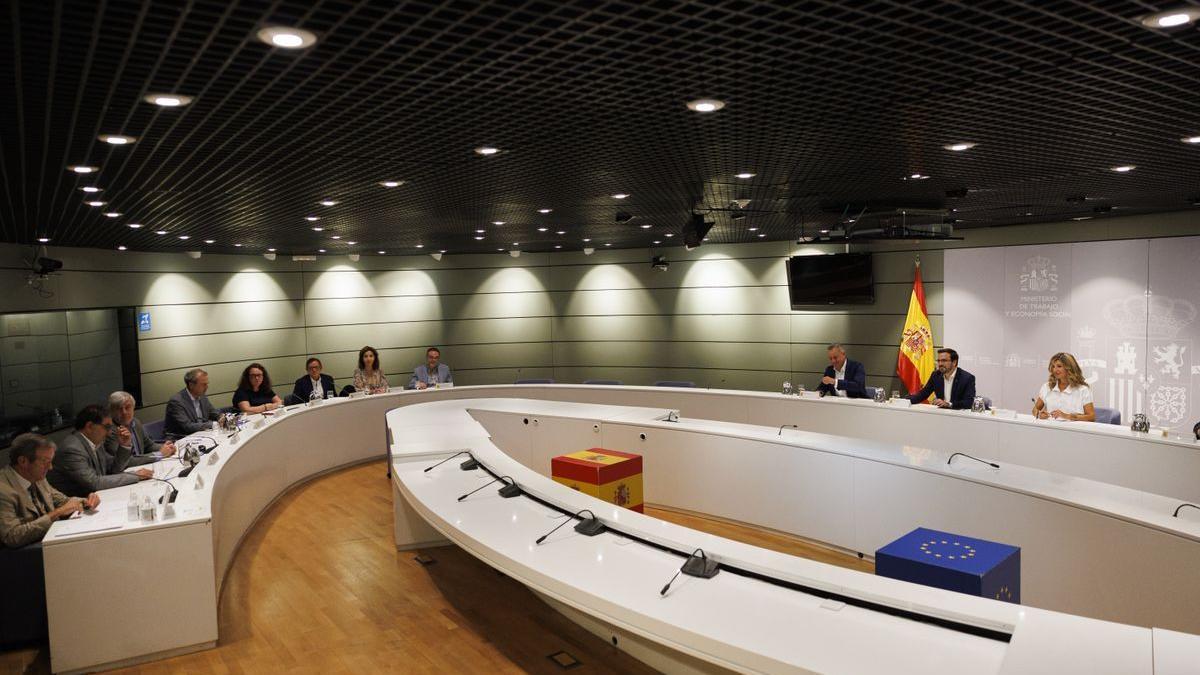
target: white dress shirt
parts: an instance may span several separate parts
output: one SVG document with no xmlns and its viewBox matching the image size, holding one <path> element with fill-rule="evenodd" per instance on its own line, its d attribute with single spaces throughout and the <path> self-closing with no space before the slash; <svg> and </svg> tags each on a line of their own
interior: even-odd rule
<svg viewBox="0 0 1200 675">
<path fill-rule="evenodd" d="M 1043 383 L 1039 392 L 1039 396 L 1045 404 L 1045 412 L 1050 413 L 1057 410 L 1072 414 L 1083 414 L 1085 405 L 1094 403 L 1092 391 L 1089 386 L 1070 386 L 1064 390 L 1060 390 L 1057 385 L 1052 389 L 1048 383 Z"/>
<path fill-rule="evenodd" d="M 845 379 L 845 371 L 848 360 L 843 362 L 841 369 L 835 369 L 834 377 L 836 381 L 834 386 L 836 395 L 840 397 L 847 397 L 847 391 L 838 387 L 837 384 Z"/>
<path fill-rule="evenodd" d="M 944 385 L 943 400 L 951 403 L 952 389 L 954 380 L 958 369 L 956 368 L 944 377 Z"/>
</svg>

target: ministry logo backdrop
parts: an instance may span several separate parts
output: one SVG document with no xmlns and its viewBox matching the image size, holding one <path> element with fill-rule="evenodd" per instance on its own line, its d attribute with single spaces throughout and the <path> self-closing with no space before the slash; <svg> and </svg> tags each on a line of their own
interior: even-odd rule
<svg viewBox="0 0 1200 675">
<path fill-rule="evenodd" d="M 1118 409 L 1124 425 L 1137 413 L 1146 413 L 1153 425 L 1172 427 L 1176 433 L 1188 433 L 1200 414 L 1190 403 L 1200 394 L 1200 363 L 1193 358 L 1194 346 L 1200 344 L 1200 322 L 1196 322 L 1200 288 L 1200 237 L 952 250 L 945 252 L 945 344 L 959 350 L 965 367 L 977 366 L 978 393 L 992 398 L 997 406 L 1025 412 L 1046 378 L 1048 357 L 1059 351 L 1070 351 L 1078 358 L 1098 406 Z"/>
</svg>

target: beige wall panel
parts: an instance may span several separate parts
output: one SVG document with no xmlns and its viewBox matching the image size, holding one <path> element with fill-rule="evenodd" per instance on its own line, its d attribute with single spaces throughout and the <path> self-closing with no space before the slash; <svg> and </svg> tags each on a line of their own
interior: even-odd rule
<svg viewBox="0 0 1200 675">
<path fill-rule="evenodd" d="M 41 282 L 43 290 L 48 293 L 50 297 L 43 297 L 27 285 L 27 273 L 22 269 L 0 269 L 0 285 L 6 292 L 0 295 L 0 312 L 31 312 L 72 307 L 62 293 L 64 281 L 63 275 L 53 275 Z M 23 268 L 18 257 L 17 265 Z"/>
<path fill-rule="evenodd" d="M 785 343 L 678 342 L 567 342 L 555 344 L 554 361 L 556 366 L 576 367 L 603 366 L 613 367 L 632 366 L 668 369 L 675 368 L 720 368 L 734 370 L 768 370 L 786 372 L 790 370 L 790 347 Z"/>
<path fill-rule="evenodd" d="M 491 368 L 456 371 L 454 376 L 456 385 L 511 384 L 520 379 L 556 379 L 552 368 L 546 367 L 529 367 L 525 368 Z"/>
<path fill-rule="evenodd" d="M 307 332 L 309 349 L 315 352 L 328 352 L 356 350 L 367 344 L 381 348 L 501 342 L 519 342 L 548 341 L 550 337 L 550 318 L 513 318 L 472 320 L 468 321 L 427 321 L 341 326 L 321 326 L 309 328 Z"/>
<path fill-rule="evenodd" d="M 798 310 L 793 314 L 822 314 L 831 310 L 853 314 L 887 314 L 906 315 L 912 289 L 911 280 L 903 283 L 875 283 L 875 303 L 867 305 L 845 305 L 831 306 L 827 309 L 818 308 Z M 924 283 L 927 309 L 931 315 L 943 313 L 943 283 L 939 282 Z"/>
<path fill-rule="evenodd" d="M 303 305 L 300 300 L 281 300 L 276 301 L 217 303 L 211 304 L 138 306 L 138 312 L 150 312 L 152 331 L 138 333 L 139 340 L 206 333 L 216 333 L 299 327 L 304 326 Z"/>
<path fill-rule="evenodd" d="M 260 300 L 277 300 L 299 297 L 301 290 L 299 273 L 270 274 L 255 272 L 189 274 L 185 272 L 146 273 L 86 272 L 65 271 L 63 275 L 64 280 L 63 299 L 68 307 L 109 307 L 127 305 L 182 304 Z"/>
<path fill-rule="evenodd" d="M 655 288 L 744 287 L 771 285 L 786 285 L 785 258 L 731 258 L 710 256 L 700 260 L 674 260 L 666 273 L 651 269 L 646 258 L 636 262 L 593 266 L 568 266 L 552 268 L 552 290 L 562 291 Z"/>
<path fill-rule="evenodd" d="M 120 348 L 120 337 L 114 327 L 108 330 L 68 335 L 70 354 L 72 361 L 91 358 L 103 355 L 119 360 Z"/>
<path fill-rule="evenodd" d="M 876 282 L 903 282 L 911 284 L 914 276 L 914 261 L 917 254 L 916 250 L 909 251 L 879 252 L 873 253 L 874 276 Z M 944 278 L 944 256 L 942 250 L 932 250 L 928 251 L 920 251 L 921 272 L 923 282 L 942 282 Z"/>
<path fill-rule="evenodd" d="M 349 262 L 344 256 L 320 256 L 317 261 L 300 263 L 307 274 L 317 274 L 331 270 L 387 271 L 392 270 L 430 270 L 434 271 L 530 267 L 547 267 L 550 253 L 524 253 L 520 258 L 512 258 L 508 255 L 490 254 L 448 254 L 440 261 L 434 261 L 429 254 L 413 255 L 365 255 L 357 262 Z"/>
<path fill-rule="evenodd" d="M 513 267 L 509 268 L 473 269 L 384 270 L 366 271 L 342 269 L 306 274 L 306 297 L 313 299 L 367 297 L 399 295 L 429 295 L 463 293 L 500 293 L 542 291 L 546 289 L 547 268 Z"/>
<path fill-rule="evenodd" d="M 35 312 L 31 313 L 24 313 L 0 315 L 0 337 L 65 334 L 67 330 L 66 314 L 62 312 Z"/>
<path fill-rule="evenodd" d="M 551 343 L 516 343 L 511 344 L 477 345 L 461 345 L 443 353 L 443 360 L 453 369 L 461 368 L 467 370 L 486 368 L 548 368 L 552 366 L 553 351 Z M 422 362 L 425 350 L 421 349 L 416 352 L 417 360 L 412 361 L 414 366 Z"/>
<path fill-rule="evenodd" d="M 568 367 L 555 367 L 555 378 L 557 383 L 581 383 L 588 379 L 617 379 L 627 385 L 648 386 L 657 381 L 668 380 L 692 381 L 698 387 L 772 391 L 780 387 L 783 380 L 790 376 L 786 371 L 746 371 L 719 369 L 675 368 L 593 367 Z"/>
<path fill-rule="evenodd" d="M 0 365 L 7 366 L 44 362 L 65 361 L 69 359 L 69 340 L 67 335 L 45 335 L 41 336 L 27 336 L 0 338 Z"/>
<path fill-rule="evenodd" d="M 553 297 L 562 316 L 592 315 L 609 316 L 625 314 L 782 314 L 788 311 L 787 289 L 782 287 L 768 287 L 749 290 L 740 288 L 633 289 L 629 290 L 579 291 L 574 293 L 556 292 Z"/>
<path fill-rule="evenodd" d="M 902 315 L 869 315 L 831 313 L 827 314 L 795 314 L 790 317 L 792 342 L 826 344 L 833 342 L 885 345 L 894 343 L 898 346 L 906 317 Z M 944 321 L 942 315 L 931 315 L 930 322 L 936 340 L 944 335 Z"/>
<path fill-rule="evenodd" d="M 213 405 L 218 408 L 231 405 L 232 393 L 236 387 L 242 371 L 252 361 L 248 360 L 243 362 L 237 362 L 210 364 L 192 364 L 188 367 L 150 373 L 143 373 L 141 378 L 143 403 L 147 405 L 164 404 L 169 397 L 183 388 L 183 374 L 192 367 L 201 367 L 209 373 L 210 383 L 208 394 Z M 254 359 L 261 363 L 272 377 L 273 383 L 283 389 L 288 393 L 295 378 L 288 375 L 295 369 L 296 357 L 282 358 Z"/>
<path fill-rule="evenodd" d="M 846 344 L 845 348 L 849 358 L 863 363 L 866 368 L 869 386 L 876 377 L 889 376 L 895 372 L 898 346 L 875 346 Z M 827 350 L 825 345 L 815 344 L 797 344 L 791 346 L 793 367 L 796 372 L 821 372 L 828 364 Z"/>
<path fill-rule="evenodd" d="M 408 321 L 424 321 L 448 319 L 472 319 L 518 317 L 549 316 L 554 312 L 547 294 L 530 292 L 482 295 L 399 297 L 330 299 L 308 300 L 305 304 L 305 315 L 309 326 L 317 326 Z"/>
<path fill-rule="evenodd" d="M 564 341 L 647 340 L 694 340 L 744 342 L 765 341 L 787 341 L 789 334 L 789 317 L 782 315 L 732 315 L 688 316 L 593 316 L 559 317 L 555 319 L 554 339 Z"/>
<path fill-rule="evenodd" d="M 303 328 L 284 329 L 161 338 L 153 340 L 144 340 L 139 343 L 140 364 L 142 373 L 193 367 L 197 364 L 209 364 L 230 362 L 247 363 L 265 358 L 275 358 L 289 355 L 302 357 L 305 353 L 305 337 Z"/>
<path fill-rule="evenodd" d="M 115 311 L 106 309 L 100 310 L 69 311 L 65 312 L 69 334 L 76 334 L 104 330 L 114 330 L 117 324 Z"/>
</svg>

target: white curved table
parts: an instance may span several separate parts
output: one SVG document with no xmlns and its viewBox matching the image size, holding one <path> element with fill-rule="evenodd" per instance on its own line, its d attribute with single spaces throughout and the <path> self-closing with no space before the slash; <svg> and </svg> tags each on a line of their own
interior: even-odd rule
<svg viewBox="0 0 1200 675">
<path fill-rule="evenodd" d="M 919 417 L 939 413 L 889 410 L 857 402 L 803 401 L 771 394 L 629 387 L 535 386 L 464 387 L 428 392 L 403 392 L 328 403 L 311 409 L 302 408 L 243 433 L 238 445 L 218 447 L 216 461 L 205 460 L 187 479 L 176 481 L 181 490 L 172 519 L 151 523 L 126 523 L 124 517 L 128 487 L 103 492 L 100 512 L 89 521 L 56 523 L 46 538 L 44 550 L 53 670 L 59 672 L 106 667 L 154 659 L 211 646 L 217 638 L 216 606 L 224 576 L 242 538 L 271 502 L 293 485 L 326 471 L 383 456 L 387 447 L 384 417 L 388 409 L 411 404 L 478 397 L 517 397 L 683 409 L 686 416 L 720 421 L 780 424 L 800 420 L 817 428 L 837 414 L 873 416 L 868 419 L 926 420 L 945 419 L 951 424 L 1014 426 L 1003 421 L 950 415 L 943 418 Z M 1127 467 L 1137 467 L 1149 448 L 1160 448 L 1188 472 L 1197 449 L 1187 444 L 1144 438 L 1118 439 L 1101 471 L 1118 483 L 1132 481 Z M 476 429 L 407 423 L 390 448 L 395 451 L 434 441 L 441 447 L 478 441 Z M 187 581 L 157 592 L 153 598 L 129 591 L 147 571 L 164 569 Z M 1108 431 L 1040 427 L 1030 422 L 1032 433 L 1069 434 L 1070 443 L 1085 447 Z M 1176 480 L 1156 466 L 1146 469 L 1136 481 L 1163 485 L 1168 494 Z M 420 517 L 396 520 L 398 538 L 420 528 L 436 537 Z M 882 433 L 874 421 L 869 429 L 853 427 L 865 435 Z M 1050 454 L 1046 461 L 1065 462 L 1065 456 Z M 136 630 L 112 631 L 112 626 L 138 626 Z M 179 467 L 165 461 L 162 467 L 177 472 Z"/>
</svg>

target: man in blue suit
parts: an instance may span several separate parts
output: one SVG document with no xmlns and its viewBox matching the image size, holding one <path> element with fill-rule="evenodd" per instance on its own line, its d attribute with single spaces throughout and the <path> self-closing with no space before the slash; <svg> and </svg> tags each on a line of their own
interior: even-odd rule
<svg viewBox="0 0 1200 675">
<path fill-rule="evenodd" d="M 850 398 L 866 398 L 866 371 L 862 363 L 848 359 L 843 347 L 839 342 L 828 346 L 828 356 L 830 365 L 825 369 L 818 391 L 823 395 L 833 395 Z"/>
<path fill-rule="evenodd" d="M 937 351 L 937 368 L 923 388 L 916 393 L 907 397 L 913 403 L 924 402 L 932 393 L 935 397 L 930 403 L 941 408 L 970 409 L 976 396 L 975 379 L 974 375 L 958 367 L 959 356 L 955 349 L 942 348 Z"/>
<path fill-rule="evenodd" d="M 293 394 L 301 403 L 309 401 L 314 390 L 319 390 L 321 398 L 336 395 L 335 381 L 331 376 L 322 373 L 323 365 L 317 357 L 310 357 L 306 363 L 307 375 L 300 378 L 295 382 Z"/>
</svg>

